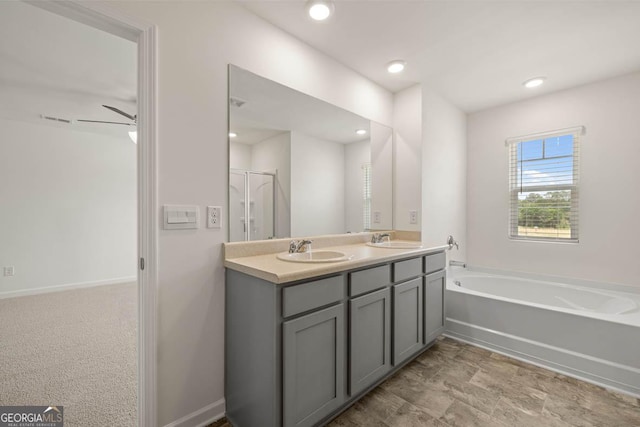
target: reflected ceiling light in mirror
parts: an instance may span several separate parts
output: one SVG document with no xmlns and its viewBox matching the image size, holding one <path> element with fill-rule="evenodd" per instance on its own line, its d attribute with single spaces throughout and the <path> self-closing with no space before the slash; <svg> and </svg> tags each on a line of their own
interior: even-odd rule
<svg viewBox="0 0 640 427">
<path fill-rule="evenodd" d="M 364 135 L 368 132 L 364 129 L 359 129 L 355 131 L 356 134 L 360 135 Z"/>
<path fill-rule="evenodd" d="M 535 77 L 524 82 L 523 85 L 527 88 L 533 88 L 541 86 L 545 81 L 547 77 Z"/>
<path fill-rule="evenodd" d="M 387 70 L 388 72 L 393 74 L 401 72 L 405 69 L 406 62 L 402 60 L 395 60 L 390 62 L 387 65 Z"/>
<path fill-rule="evenodd" d="M 334 5 L 332 1 L 320 0 L 311 0 L 307 2 L 307 11 L 309 15 L 313 20 L 320 21 L 324 21 L 330 17 L 334 10 Z"/>
<path fill-rule="evenodd" d="M 137 144 L 137 131 L 135 130 L 133 131 L 129 131 L 128 134 L 130 138 L 134 144 Z"/>
<path fill-rule="evenodd" d="M 233 132 L 229 132 L 228 136 L 230 137 L 228 138 L 233 138 L 237 137 L 237 134 Z"/>
</svg>

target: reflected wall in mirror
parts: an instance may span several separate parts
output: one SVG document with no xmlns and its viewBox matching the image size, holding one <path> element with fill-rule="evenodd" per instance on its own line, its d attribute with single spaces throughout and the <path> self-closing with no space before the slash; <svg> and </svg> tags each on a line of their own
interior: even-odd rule
<svg viewBox="0 0 640 427">
<path fill-rule="evenodd" d="M 392 198 L 392 129 L 237 67 L 229 65 L 229 241 L 238 241 L 334 234 L 379 229 L 392 229 Z"/>
</svg>

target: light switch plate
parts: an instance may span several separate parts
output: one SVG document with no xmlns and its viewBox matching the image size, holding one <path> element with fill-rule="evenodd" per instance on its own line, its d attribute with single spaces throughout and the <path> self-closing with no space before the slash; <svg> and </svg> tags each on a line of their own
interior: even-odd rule
<svg viewBox="0 0 640 427">
<path fill-rule="evenodd" d="M 381 212 L 379 211 L 374 211 L 373 214 L 373 223 L 379 224 L 380 222 L 381 224 Z"/>
<path fill-rule="evenodd" d="M 220 229 L 221 227 L 222 214 L 220 206 L 207 206 L 207 228 L 213 228 Z"/>
<path fill-rule="evenodd" d="M 198 206 L 190 205 L 163 205 L 163 228 L 168 230 L 177 229 L 195 229 L 199 228 L 199 210 Z"/>
</svg>

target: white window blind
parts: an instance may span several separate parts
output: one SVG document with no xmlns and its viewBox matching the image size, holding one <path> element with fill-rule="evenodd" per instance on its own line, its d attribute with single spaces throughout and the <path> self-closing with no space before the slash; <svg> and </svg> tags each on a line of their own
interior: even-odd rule
<svg viewBox="0 0 640 427">
<path fill-rule="evenodd" d="M 579 172 L 580 166 L 579 155 L 580 139 L 584 132 L 584 127 L 567 129 L 507 139 L 506 143 L 509 150 L 509 189 L 510 195 L 509 236 L 514 239 L 578 242 L 579 220 Z"/>
<path fill-rule="evenodd" d="M 364 230 L 371 230 L 371 205 L 372 201 L 371 180 L 371 163 L 362 163 L 363 177 L 363 222 Z"/>
</svg>

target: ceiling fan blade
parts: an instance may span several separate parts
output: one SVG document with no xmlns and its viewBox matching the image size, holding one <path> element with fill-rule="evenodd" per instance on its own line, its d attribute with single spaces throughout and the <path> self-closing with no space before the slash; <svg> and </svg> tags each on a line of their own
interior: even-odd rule
<svg viewBox="0 0 640 427">
<path fill-rule="evenodd" d="M 114 107 L 107 105 L 102 105 L 103 107 L 115 112 L 128 118 L 133 121 L 136 121 L 136 117 L 135 115 L 131 115 L 115 107 Z"/>
<path fill-rule="evenodd" d="M 79 122 L 96 123 L 111 124 L 124 125 L 131 126 L 135 126 L 135 124 L 134 123 L 116 122 L 109 121 L 89 120 L 78 119 L 75 121 Z"/>
</svg>

